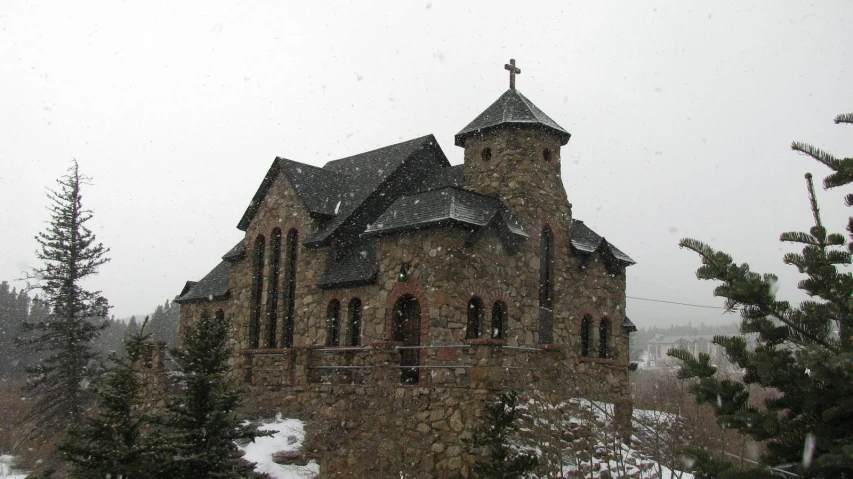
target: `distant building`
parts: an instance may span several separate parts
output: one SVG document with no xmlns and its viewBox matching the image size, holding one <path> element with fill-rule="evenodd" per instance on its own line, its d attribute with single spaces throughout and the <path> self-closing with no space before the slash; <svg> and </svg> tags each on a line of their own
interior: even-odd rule
<svg viewBox="0 0 853 479">
<path fill-rule="evenodd" d="M 710 355 L 714 364 L 719 364 L 720 358 L 728 362 L 723 354 L 724 350 L 722 347 L 712 342 L 714 335 L 695 335 L 665 336 L 661 334 L 656 334 L 654 339 L 648 341 L 646 364 L 647 368 L 655 368 L 672 367 L 680 365 L 680 361 L 667 355 L 667 351 L 671 349 L 681 349 L 689 351 L 696 357 L 701 353 L 705 353 Z"/>
</svg>

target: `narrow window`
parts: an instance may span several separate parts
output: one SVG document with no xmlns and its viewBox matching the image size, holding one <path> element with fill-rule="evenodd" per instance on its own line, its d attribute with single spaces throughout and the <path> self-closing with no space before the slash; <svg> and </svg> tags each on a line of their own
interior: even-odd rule
<svg viewBox="0 0 853 479">
<path fill-rule="evenodd" d="M 292 229 L 288 232 L 287 239 L 287 259 L 286 264 L 285 311 L 284 340 L 283 338 L 284 347 L 288 348 L 293 347 L 293 343 L 295 316 L 294 318 L 295 310 L 296 279 L 297 269 L 298 233 L 297 229 Z"/>
<path fill-rule="evenodd" d="M 546 226 L 542 232 L 540 240 L 540 270 L 539 293 L 539 343 L 544 344 L 551 344 L 551 328 L 553 309 L 553 286 L 552 281 L 553 271 L 553 235 L 550 227 Z"/>
<path fill-rule="evenodd" d="M 267 347 L 272 348 L 277 348 L 277 338 L 278 330 L 277 326 L 278 304 L 278 297 L 280 278 L 280 270 L 282 239 L 282 231 L 277 228 L 272 231 L 272 244 L 270 260 L 271 270 L 269 285 L 267 317 Z"/>
<path fill-rule="evenodd" d="M 601 319 L 599 327 L 599 358 L 607 358 L 610 356 L 609 345 L 610 323 L 608 319 Z"/>
<path fill-rule="evenodd" d="M 262 303 L 264 254 L 265 248 L 265 241 L 263 236 L 259 235 L 256 239 L 255 244 L 255 249 L 253 279 L 254 286 L 253 291 L 253 306 L 251 311 L 250 334 L 250 348 L 257 349 L 260 343 L 260 326 Z"/>
<path fill-rule="evenodd" d="M 583 317 L 581 324 L 580 336 L 581 340 L 581 356 L 586 357 L 590 356 L 590 342 L 591 326 L 592 318 L 588 315 Z"/>
<path fill-rule="evenodd" d="M 506 304 L 500 300 L 494 303 L 492 311 L 492 338 L 497 339 L 504 339 L 504 330 L 506 322 L 507 310 Z"/>
<path fill-rule="evenodd" d="M 481 321 L 483 314 L 483 304 L 480 298 L 476 297 L 472 297 L 468 304 L 467 315 L 467 320 L 466 339 L 474 339 L 479 338 Z"/>
<path fill-rule="evenodd" d="M 349 303 L 348 309 L 349 323 L 350 345 L 353 346 L 361 346 L 361 339 L 360 341 L 361 334 L 362 312 L 362 304 L 360 298 L 353 298 Z"/>
<path fill-rule="evenodd" d="M 216 309 L 215 315 L 214 317 L 217 322 L 221 322 L 225 320 L 224 312 L 222 309 L 218 309 L 217 311 Z"/>
<path fill-rule="evenodd" d="M 329 304 L 327 312 L 327 323 L 328 328 L 327 341 L 327 346 L 340 346 L 340 304 L 338 300 L 332 300 Z"/>
</svg>

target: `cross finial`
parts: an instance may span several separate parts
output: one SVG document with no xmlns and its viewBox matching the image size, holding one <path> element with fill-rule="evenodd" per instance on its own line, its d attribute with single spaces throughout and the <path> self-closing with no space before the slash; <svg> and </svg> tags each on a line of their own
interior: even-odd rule
<svg viewBox="0 0 853 479">
<path fill-rule="evenodd" d="M 515 91 L 515 75 L 521 73 L 521 70 L 515 66 L 515 59 L 511 59 L 509 64 L 505 64 L 505 69 L 510 72 L 510 89 Z"/>
</svg>

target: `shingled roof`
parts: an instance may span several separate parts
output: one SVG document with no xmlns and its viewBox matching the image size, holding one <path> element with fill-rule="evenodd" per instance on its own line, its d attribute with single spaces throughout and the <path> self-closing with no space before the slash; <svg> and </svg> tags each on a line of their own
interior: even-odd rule
<svg viewBox="0 0 853 479">
<path fill-rule="evenodd" d="M 335 215 L 336 204 L 340 201 L 343 186 L 346 180 L 336 173 L 305 164 L 282 158 L 276 157 L 238 224 L 238 229 L 245 231 L 248 227 L 270 187 L 279 174 L 283 172 L 287 175 L 296 192 L 303 202 L 311 215 L 322 217 L 330 217 Z"/>
<path fill-rule="evenodd" d="M 380 214 L 393 198 L 387 196 L 387 192 L 380 191 L 381 187 L 389 188 L 392 177 L 398 176 L 401 168 L 410 159 L 427 150 L 432 150 L 428 155 L 437 158 L 442 167 L 450 165 L 432 134 L 422 137 L 327 163 L 322 169 L 340 176 L 343 192 L 340 198 L 340 204 L 336 204 L 337 215 L 327 223 L 307 237 L 305 245 L 309 247 L 321 246 L 348 222 L 365 224 L 372 219 L 363 213 L 371 198 L 376 198 L 374 206 L 385 203 L 375 214 Z M 405 178 L 397 177 L 398 182 L 409 184 L 413 189 L 419 190 L 428 178 L 420 177 Z"/>
<path fill-rule="evenodd" d="M 209 301 L 222 299 L 226 299 L 229 293 L 228 286 L 228 280 L 231 269 L 231 264 L 227 261 L 222 261 L 212 270 L 199 281 L 191 286 L 187 291 L 173 301 L 180 304 L 201 301 Z"/>
<path fill-rule="evenodd" d="M 376 239 L 366 238 L 348 250 L 344 257 L 334 263 L 328 271 L 318 280 L 318 286 L 323 288 L 347 287 L 373 283 L 379 268 L 376 256 Z"/>
<path fill-rule="evenodd" d="M 490 197 L 453 187 L 446 187 L 441 189 L 399 198 L 373 223 L 367 226 L 365 235 L 381 235 L 416 229 L 447 225 L 455 225 L 468 226 L 477 229 L 483 228 L 495 223 L 501 230 L 514 237 L 513 242 L 522 241 L 528 237 L 519 223 L 497 198 Z"/>
<path fill-rule="evenodd" d="M 560 136 L 561 144 L 566 145 L 571 135 L 517 90 L 511 89 L 506 91 L 503 95 L 468 125 L 455 135 L 455 145 L 464 147 L 466 139 L 471 136 L 476 135 L 501 125 L 510 124 L 544 129 L 555 132 Z"/>
<path fill-rule="evenodd" d="M 464 174 L 464 165 L 459 165 L 438 169 L 435 174 L 426 181 L 421 189 L 423 192 L 452 186 L 453 187 L 463 187 L 465 179 Z"/>
<path fill-rule="evenodd" d="M 572 227 L 571 245 L 574 251 L 581 254 L 590 255 L 597 251 L 605 251 L 613 256 L 613 258 L 623 266 L 628 266 L 636 264 L 634 260 L 585 225 L 583 221 L 577 220 L 572 220 Z"/>
</svg>

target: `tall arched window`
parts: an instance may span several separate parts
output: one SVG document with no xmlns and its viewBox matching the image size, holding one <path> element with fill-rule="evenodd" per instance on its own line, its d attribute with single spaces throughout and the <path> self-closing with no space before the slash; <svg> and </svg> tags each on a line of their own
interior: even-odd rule
<svg viewBox="0 0 853 479">
<path fill-rule="evenodd" d="M 329 346 L 340 346 L 340 302 L 337 300 L 332 300 L 329 304 L 327 312 L 327 325 L 328 329 L 326 345 Z"/>
<path fill-rule="evenodd" d="M 352 346 L 360 346 L 361 342 L 360 338 L 361 336 L 362 310 L 362 301 L 358 298 L 354 298 L 349 302 L 348 311 L 349 333 L 350 339 L 349 344 Z"/>
<path fill-rule="evenodd" d="M 253 292 L 253 306 L 251 311 L 250 334 L 250 347 L 254 349 L 258 348 L 260 343 L 260 327 L 262 303 L 264 255 L 265 249 L 265 241 L 263 236 L 259 235 L 255 241 L 253 280 L 254 285 Z"/>
<path fill-rule="evenodd" d="M 468 304 L 467 313 L 467 320 L 466 339 L 475 339 L 479 337 L 483 314 L 483 305 L 482 300 L 478 297 L 472 297 Z"/>
<path fill-rule="evenodd" d="M 553 286 L 552 281 L 553 271 L 553 235 L 550 227 L 546 225 L 541 234 L 540 243 L 540 270 L 539 293 L 539 343 L 543 344 L 547 344 L 551 343 L 551 329 L 553 310 Z"/>
<path fill-rule="evenodd" d="M 609 320 L 605 318 L 600 321 L 599 330 L 599 357 L 604 358 L 608 358 L 610 355 L 609 346 L 610 324 Z"/>
<path fill-rule="evenodd" d="M 282 242 L 282 233 L 280 229 L 276 228 L 272 232 L 272 244 L 270 260 L 271 272 L 269 284 L 266 335 L 267 347 L 274 348 L 277 346 L 277 338 L 278 330 L 277 326 L 278 304 L 278 297 L 280 278 L 280 269 Z"/>
<path fill-rule="evenodd" d="M 581 356 L 587 357 L 590 356 L 591 331 L 591 327 L 592 319 L 589 315 L 583 317 L 581 324 L 580 332 L 581 346 Z"/>
<path fill-rule="evenodd" d="M 296 285 L 297 263 L 298 241 L 298 230 L 292 229 L 288 232 L 287 239 L 287 252 L 285 270 L 286 277 L 285 298 L 285 313 L 284 336 L 283 342 L 285 347 L 289 348 L 293 347 L 293 343 L 295 316 L 295 303 Z"/>
<path fill-rule="evenodd" d="M 493 306 L 492 313 L 492 322 L 491 326 L 492 332 L 492 338 L 497 339 L 504 339 L 504 334 L 507 317 L 507 308 L 505 303 L 501 301 L 496 301 Z"/>
</svg>

